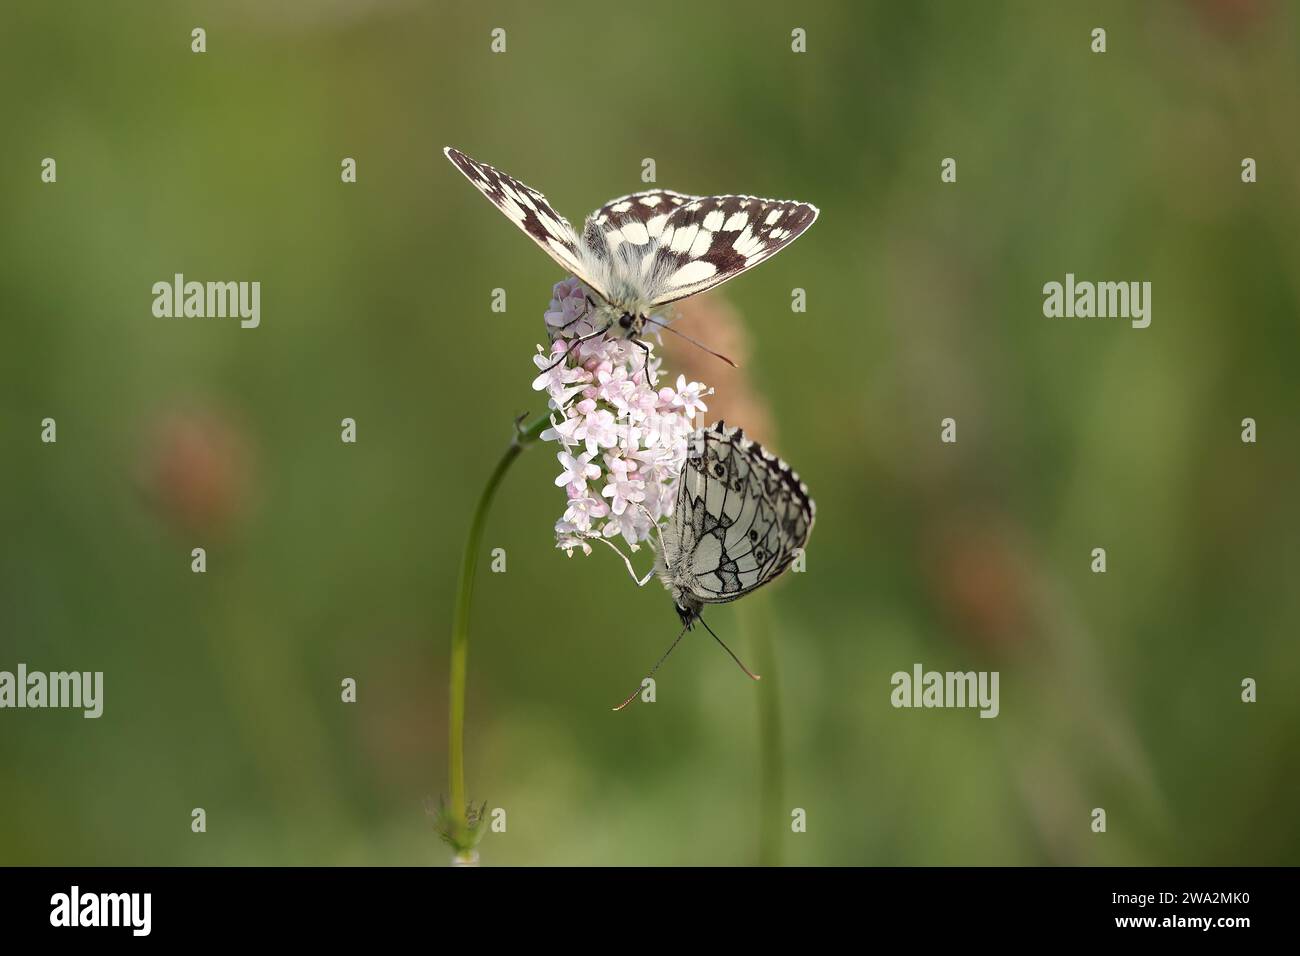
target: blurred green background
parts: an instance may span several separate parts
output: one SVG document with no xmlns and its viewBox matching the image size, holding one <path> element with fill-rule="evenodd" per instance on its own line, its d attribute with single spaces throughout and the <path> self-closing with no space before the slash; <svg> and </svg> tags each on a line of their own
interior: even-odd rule
<svg viewBox="0 0 1300 956">
<path fill-rule="evenodd" d="M 451 143 L 541 189 L 570 220 L 641 185 L 641 159 L 654 157 L 661 187 L 799 198 L 821 206 L 820 222 L 787 252 L 724 288 L 748 341 L 745 374 L 819 505 L 805 573 L 710 616 L 714 627 L 769 678 L 751 685 L 705 636 L 691 636 L 660 673 L 658 703 L 609 713 L 676 633 L 676 617 L 658 585 L 636 591 L 612 553 L 564 559 L 551 534 L 562 507 L 553 447 L 531 448 L 508 475 L 484 544 L 507 549 L 507 574 L 480 572 L 470 654 L 467 766 L 470 796 L 507 811 L 508 831 L 485 836 L 484 864 L 1203 864 L 1297 863 L 1300 724 L 1297 306 L 1300 295 L 1300 34 L 1294 5 L 1270 2 L 838 4 L 247 2 L 7 3 L 0 12 L 0 317 L 0 669 L 104 670 L 106 712 L 0 711 L 0 864 L 444 864 L 425 804 L 446 790 L 447 653 L 451 598 L 471 508 L 519 413 L 541 411 L 530 361 L 557 270 L 439 155 Z M 918 663 L 936 670 L 1000 670 L 1001 716 L 890 707 L 890 675 Z M 1070 272 L 1082 279 L 1152 281 L 1152 326 L 1043 317 L 1041 286 Z M 153 318 L 151 284 L 179 272 L 196 280 L 260 280 L 262 324 Z M 958 444 L 939 443 L 939 420 L 957 418 Z M 1240 703 L 1241 678 L 1258 680 L 1259 703 Z M 208 573 L 190 573 L 190 549 L 207 548 Z M 1258 160 L 1259 183 L 1239 181 L 1243 156 Z M 1108 573 L 1089 572 L 1092 548 L 1108 549 Z M 358 183 L 340 183 L 340 160 L 357 158 Z M 341 678 L 358 680 L 358 703 L 340 703 Z M 958 159 L 958 183 L 940 183 L 942 158 Z M 1244 416 L 1258 420 L 1258 444 L 1239 441 Z M 1090 833 L 1092 807 L 1107 809 L 1108 833 Z M 1089 51 L 1093 27 L 1108 29 L 1108 53 Z M 38 441 L 44 417 L 57 419 L 58 444 Z M 207 810 L 208 833 L 190 833 L 192 807 Z M 207 54 L 189 52 L 193 27 L 207 29 Z M 808 313 L 791 313 L 791 288 L 807 289 Z M 358 443 L 340 442 L 341 418 L 358 421 Z M 807 810 L 807 833 L 789 832 L 793 807 Z M 792 28 L 807 30 L 807 54 L 790 52 Z M 45 156 L 57 159 L 58 183 L 39 181 Z M 507 52 L 489 52 L 492 28 L 507 30 Z M 508 312 L 489 311 L 494 287 L 507 289 Z"/>
</svg>

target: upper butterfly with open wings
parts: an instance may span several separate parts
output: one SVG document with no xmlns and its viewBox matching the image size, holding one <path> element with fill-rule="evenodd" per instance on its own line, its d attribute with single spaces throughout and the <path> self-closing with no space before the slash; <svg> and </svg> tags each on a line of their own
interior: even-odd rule
<svg viewBox="0 0 1300 956">
<path fill-rule="evenodd" d="M 607 330 L 616 327 L 628 337 L 641 334 L 650 310 L 717 286 L 769 258 L 804 232 L 818 216 L 818 208 L 807 203 L 733 195 L 698 197 L 665 190 L 648 190 L 612 200 L 588 216 L 580 236 L 552 207 L 543 194 L 489 165 L 475 160 L 449 146 L 444 154 L 486 197 L 565 270 L 573 274 L 604 301 L 597 304 Z"/>
</svg>

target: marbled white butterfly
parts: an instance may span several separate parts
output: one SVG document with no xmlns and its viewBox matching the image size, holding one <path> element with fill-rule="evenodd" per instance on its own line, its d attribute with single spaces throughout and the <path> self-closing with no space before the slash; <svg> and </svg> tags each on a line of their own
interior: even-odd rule
<svg viewBox="0 0 1300 956">
<path fill-rule="evenodd" d="M 697 619 L 750 677 L 757 679 L 700 616 L 705 605 L 734 601 L 781 575 L 805 546 L 815 519 L 815 507 L 805 486 L 787 464 L 744 436 L 740 428 L 728 428 L 721 421 L 692 433 L 684 468 L 679 478 L 674 513 L 660 531 L 655 571 L 669 592 L 684 627 L 649 675 L 654 673 Z M 615 710 L 624 709 L 641 691 L 637 690 Z"/>
<path fill-rule="evenodd" d="M 580 237 L 567 220 L 553 209 L 543 194 L 489 165 L 477 161 L 449 146 L 443 153 L 487 198 L 565 270 L 573 274 L 604 301 L 596 306 L 604 324 L 593 336 L 616 328 L 619 334 L 632 339 L 641 336 L 651 310 L 714 287 L 742 273 L 785 247 L 813 224 L 819 209 L 807 203 L 733 195 L 702 197 L 655 189 L 613 199 L 588 216 Z"/>
</svg>

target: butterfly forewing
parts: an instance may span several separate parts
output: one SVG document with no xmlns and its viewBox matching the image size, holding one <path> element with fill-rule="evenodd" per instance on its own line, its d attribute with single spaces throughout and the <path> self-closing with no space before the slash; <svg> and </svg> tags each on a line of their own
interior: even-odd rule
<svg viewBox="0 0 1300 956">
<path fill-rule="evenodd" d="M 695 198 L 674 209 L 665 221 L 658 237 L 659 246 L 651 304 L 656 306 L 666 304 L 714 287 L 746 271 L 782 249 L 806 230 L 819 215 L 816 206 L 795 201 L 728 195 Z"/>
<path fill-rule="evenodd" d="M 738 429 L 728 429 L 722 422 L 695 432 L 681 480 L 673 521 L 677 533 L 668 536 L 674 551 L 663 556 L 671 567 L 684 567 L 691 595 L 704 604 L 732 601 L 778 576 L 793 561 L 796 550 L 805 547 L 814 518 L 814 506 L 798 477 L 787 465 L 744 436 Z"/>
<path fill-rule="evenodd" d="M 588 247 L 598 252 L 614 252 L 625 243 L 637 246 L 644 246 L 660 238 L 671 214 L 680 207 L 700 198 L 667 190 L 648 190 L 613 199 L 593 212 L 588 218 L 584 232 Z"/>
<path fill-rule="evenodd" d="M 476 161 L 453 147 L 447 147 L 444 152 L 448 159 L 502 212 L 563 268 L 577 277 L 600 295 L 606 295 L 605 291 L 583 266 L 576 233 L 566 219 L 554 210 L 543 194 L 490 165 Z"/>
</svg>

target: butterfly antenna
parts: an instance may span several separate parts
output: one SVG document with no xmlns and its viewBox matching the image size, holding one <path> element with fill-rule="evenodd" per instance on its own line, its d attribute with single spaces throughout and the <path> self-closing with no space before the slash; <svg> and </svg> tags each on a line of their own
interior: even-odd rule
<svg viewBox="0 0 1300 956">
<path fill-rule="evenodd" d="M 734 368 L 740 368 L 735 362 L 726 356 L 706 346 L 692 337 L 677 330 L 668 324 L 649 316 L 646 320 L 682 338 L 711 355 L 723 361 Z"/>
<path fill-rule="evenodd" d="M 760 675 L 753 673 L 712 630 L 702 617 L 698 618 L 705 628 L 715 640 L 728 654 L 749 678 L 756 681 L 761 679 Z"/>
<path fill-rule="evenodd" d="M 689 622 L 683 628 L 669 647 L 650 671 L 646 679 L 652 678 L 659 668 L 676 647 L 690 626 Z M 621 711 L 637 698 L 643 689 L 640 685 L 624 701 L 612 710 L 616 712 Z"/>
</svg>

